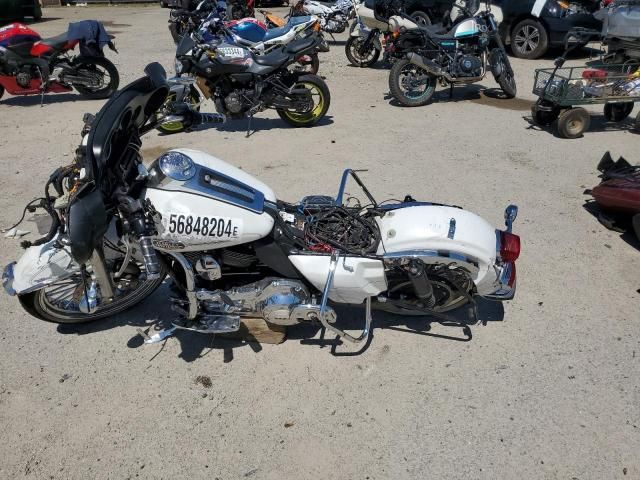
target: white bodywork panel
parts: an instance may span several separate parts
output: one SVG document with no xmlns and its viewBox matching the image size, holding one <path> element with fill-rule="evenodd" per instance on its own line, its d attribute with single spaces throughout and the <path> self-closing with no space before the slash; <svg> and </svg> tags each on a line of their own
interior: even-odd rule
<svg viewBox="0 0 640 480">
<path fill-rule="evenodd" d="M 169 191 L 149 188 L 143 193 L 143 197 L 151 200 L 154 207 L 162 216 L 161 224 L 158 228 L 158 236 L 154 238 L 154 246 L 159 250 L 173 250 L 177 248 L 164 248 L 162 243 L 156 240 L 172 242 L 183 245 L 180 251 L 195 251 L 215 249 L 254 241 L 264 237 L 269 234 L 274 224 L 273 218 L 266 213 L 260 214 L 204 196 L 180 191 Z M 207 218 L 207 234 L 186 233 L 170 232 L 170 220 L 179 221 L 180 217 Z M 231 225 L 231 235 L 224 231 L 219 235 L 217 229 L 218 225 Z M 216 229 L 212 231 L 209 226 L 215 218 Z"/>
<path fill-rule="evenodd" d="M 365 6 L 364 3 L 361 3 L 356 7 L 358 15 L 365 26 L 370 29 L 378 29 L 383 32 L 389 31 L 389 24 L 385 22 L 382 22 L 376 19 L 373 10 Z"/>
<path fill-rule="evenodd" d="M 54 237 L 54 239 L 47 243 L 42 245 L 28 248 L 13 267 L 13 273 L 14 277 L 12 285 L 13 290 L 18 294 L 25 294 L 39 289 L 58 280 L 62 279 L 69 276 L 79 270 L 79 266 L 75 263 L 67 249 L 61 249 L 52 247 L 58 237 Z"/>
<path fill-rule="evenodd" d="M 476 262 L 478 266 L 478 270 L 473 278 L 480 294 L 493 293 L 497 274 L 494 267 L 496 259 L 496 238 L 495 229 L 486 221 L 477 215 L 461 209 L 447 206 L 426 205 L 409 207 L 390 211 L 378 221 L 382 238 L 377 254 L 382 255 L 391 253 L 424 251 L 452 253 L 466 257 Z M 437 255 L 437 261 L 456 262 L 456 258 L 449 258 Z M 455 222 L 455 229 L 451 239 L 449 234 L 453 218 Z"/>
<path fill-rule="evenodd" d="M 389 18 L 389 28 L 392 32 L 400 29 L 400 27 L 404 27 L 408 29 L 417 28 L 417 24 L 414 22 L 402 17 L 397 16 L 393 16 Z"/>
<path fill-rule="evenodd" d="M 272 189 L 264 183 L 251 175 L 220 159 L 209 154 L 196 150 L 184 148 L 177 148 L 170 151 L 178 151 L 192 158 L 195 163 L 224 174 L 250 186 L 255 189 L 263 193 L 265 200 L 273 202 L 277 201 L 276 195 Z"/>
<path fill-rule="evenodd" d="M 379 260 L 347 256 L 340 258 L 336 268 L 332 287 L 329 292 L 329 298 L 335 302 L 356 304 L 360 304 L 368 297 L 376 296 L 387 289 L 383 263 Z M 324 289 L 329 271 L 330 255 L 293 255 L 288 257 L 295 267 L 320 291 Z"/>
</svg>

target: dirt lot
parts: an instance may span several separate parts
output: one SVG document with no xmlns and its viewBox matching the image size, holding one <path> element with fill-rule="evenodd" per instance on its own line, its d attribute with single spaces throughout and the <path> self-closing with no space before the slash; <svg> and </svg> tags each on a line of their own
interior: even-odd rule
<svg viewBox="0 0 640 480">
<path fill-rule="evenodd" d="M 344 167 L 369 169 L 363 177 L 378 199 L 411 194 L 417 198 L 465 206 L 500 227 L 505 205 L 515 203 L 521 207 L 515 230 L 523 240 L 516 300 L 503 305 L 483 304 L 481 312 L 488 325 L 475 327 L 468 342 L 461 329 L 436 326 L 422 335 L 401 332 L 402 319 L 376 316 L 373 344 L 362 353 L 348 356 L 360 347 L 341 345 L 335 351 L 308 340 L 317 332 L 294 328 L 287 343 L 276 346 L 239 345 L 183 332 L 162 346 L 143 347 L 135 329 L 171 319 L 164 290 L 129 313 L 84 327 L 61 327 L 36 320 L 23 312 L 16 299 L 1 295 L 0 374 L 0 478 L 85 479 L 89 478 L 342 479 L 468 478 L 473 479 L 593 479 L 640 478 L 640 257 L 637 243 L 606 230 L 584 208 L 583 190 L 597 183 L 596 163 L 607 148 L 637 163 L 640 138 L 627 125 L 606 124 L 598 111 L 591 130 L 582 140 L 564 140 L 533 127 L 527 121 L 533 70 L 552 61 L 515 61 L 520 97 L 512 102 L 492 99 L 473 87 L 457 89 L 451 101 L 443 93 L 433 105 L 416 109 L 398 108 L 387 99 L 387 70 L 349 68 L 341 39 L 322 59 L 321 70 L 331 88 L 332 102 L 327 121 L 313 129 L 288 129 L 274 114 L 264 113 L 253 122 L 257 132 L 247 140 L 244 121 L 232 122 L 222 128 L 169 137 L 150 134 L 144 146 L 149 161 L 166 147 L 183 146 L 205 150 L 261 178 L 290 202 L 310 193 L 335 194 Z M 49 95 L 41 109 L 38 97 L 4 98 L 0 105 L 1 226 L 18 219 L 25 203 L 39 194 L 53 168 L 70 162 L 79 137 L 83 112 L 96 112 L 103 102 L 84 101 L 74 94 Z M 107 53 L 121 71 L 122 85 L 138 77 L 147 61 L 159 61 L 172 71 L 174 49 L 166 24 L 168 11 L 156 7 L 50 8 L 37 28 L 45 37 L 64 32 L 69 21 L 86 18 L 102 19 L 116 35 L 120 54 Z M 17 240 L 2 240 L 2 266 L 21 255 Z M 342 312 L 357 324 L 361 311 Z M 492 78 L 480 88 L 496 88 Z M 26 229 L 35 232 L 35 224 L 27 221 Z"/>
</svg>

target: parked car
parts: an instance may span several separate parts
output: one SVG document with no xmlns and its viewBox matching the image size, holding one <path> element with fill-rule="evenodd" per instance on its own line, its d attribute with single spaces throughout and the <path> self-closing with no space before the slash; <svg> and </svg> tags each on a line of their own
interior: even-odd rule
<svg viewBox="0 0 640 480">
<path fill-rule="evenodd" d="M 33 19 L 37 21 L 41 19 L 42 15 L 42 10 L 38 0 L 0 0 L 0 25 L 6 24 L 16 20 L 20 21 L 27 17 L 33 17 Z"/>
<path fill-rule="evenodd" d="M 592 15 L 599 7 L 600 2 L 596 0 L 494 0 L 493 2 L 501 11 L 502 20 L 499 29 L 504 42 L 510 45 L 512 53 L 519 58 L 532 59 L 538 58 L 545 54 L 550 47 L 564 46 L 566 33 L 573 27 L 581 27 L 600 30 L 603 24 Z"/>
</svg>

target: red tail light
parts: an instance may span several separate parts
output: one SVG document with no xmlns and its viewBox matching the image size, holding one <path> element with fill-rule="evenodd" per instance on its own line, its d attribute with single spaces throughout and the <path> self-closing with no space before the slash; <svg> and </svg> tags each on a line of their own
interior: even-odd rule
<svg viewBox="0 0 640 480">
<path fill-rule="evenodd" d="M 520 236 L 507 232 L 500 232 L 501 237 L 500 248 L 500 256 L 503 262 L 515 262 L 518 258 L 520 254 Z"/>
</svg>

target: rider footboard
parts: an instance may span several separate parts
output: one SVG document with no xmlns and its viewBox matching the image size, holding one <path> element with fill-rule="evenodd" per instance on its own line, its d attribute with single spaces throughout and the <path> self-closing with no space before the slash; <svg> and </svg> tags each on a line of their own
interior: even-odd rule
<svg viewBox="0 0 640 480">
<path fill-rule="evenodd" d="M 621 102 L 635 102 L 640 101 L 640 70 L 637 66 L 600 64 L 600 65 L 540 69 L 536 70 L 533 93 L 542 99 L 560 106 L 570 106 Z"/>
</svg>

